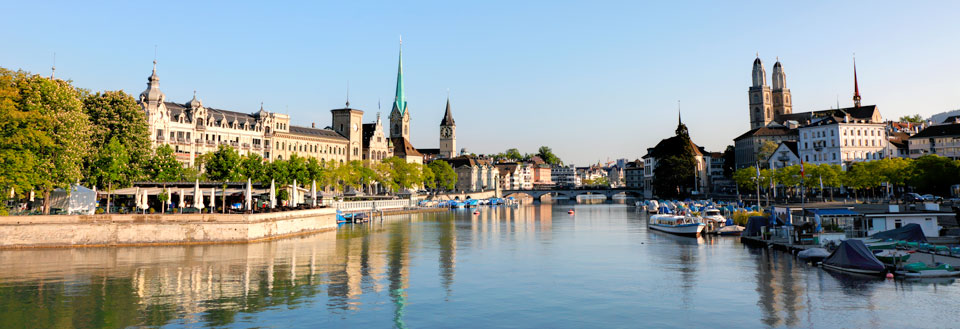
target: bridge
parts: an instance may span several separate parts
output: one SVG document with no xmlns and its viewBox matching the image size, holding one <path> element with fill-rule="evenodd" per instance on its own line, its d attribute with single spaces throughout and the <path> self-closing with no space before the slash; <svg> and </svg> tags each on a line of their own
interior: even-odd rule
<svg viewBox="0 0 960 329">
<path fill-rule="evenodd" d="M 529 195 L 538 201 L 541 201 L 541 197 L 545 195 L 549 195 L 553 198 L 560 196 L 574 199 L 578 196 L 583 195 L 602 195 L 609 199 L 616 195 L 621 194 L 638 198 L 643 198 L 643 189 L 544 189 L 542 190 L 503 190 L 502 193 L 503 197 L 508 197 L 512 195 L 523 194 Z"/>
</svg>

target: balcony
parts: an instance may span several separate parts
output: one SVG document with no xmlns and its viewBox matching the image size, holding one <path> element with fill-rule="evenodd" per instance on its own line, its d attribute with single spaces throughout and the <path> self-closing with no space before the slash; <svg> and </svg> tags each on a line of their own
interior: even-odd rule
<svg viewBox="0 0 960 329">
<path fill-rule="evenodd" d="M 213 146 L 215 145 L 215 141 L 213 140 L 207 140 L 206 143 L 208 146 Z"/>
<path fill-rule="evenodd" d="M 156 141 L 158 142 L 162 142 L 165 141 L 165 137 L 161 135 L 160 135 L 156 137 Z"/>
<path fill-rule="evenodd" d="M 272 149 L 272 148 L 271 144 L 265 144 L 264 147 L 264 149 L 268 151 Z"/>
<path fill-rule="evenodd" d="M 242 148 L 245 149 L 250 149 L 251 145 L 248 143 L 242 143 Z"/>
<path fill-rule="evenodd" d="M 262 149 L 261 145 L 257 144 L 255 144 L 254 146 L 253 144 L 253 149 L 256 150 L 260 150 Z"/>
</svg>

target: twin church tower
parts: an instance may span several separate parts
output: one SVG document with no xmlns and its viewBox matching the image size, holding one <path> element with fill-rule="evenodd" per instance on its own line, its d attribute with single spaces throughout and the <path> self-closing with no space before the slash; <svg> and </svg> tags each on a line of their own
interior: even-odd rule
<svg viewBox="0 0 960 329">
<path fill-rule="evenodd" d="M 758 55 L 753 64 L 752 77 L 752 86 L 748 89 L 751 129 L 762 127 L 773 121 L 780 121 L 780 116 L 792 113 L 792 106 L 790 90 L 786 86 L 786 78 L 781 64 L 778 58 L 773 67 L 772 88 L 767 85 L 766 74 L 765 69 L 761 60 Z"/>
</svg>

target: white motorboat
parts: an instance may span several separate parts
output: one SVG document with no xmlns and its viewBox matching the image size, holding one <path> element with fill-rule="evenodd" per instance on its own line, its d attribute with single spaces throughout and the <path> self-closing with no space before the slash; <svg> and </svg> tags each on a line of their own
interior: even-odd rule
<svg viewBox="0 0 960 329">
<path fill-rule="evenodd" d="M 722 215 L 719 210 L 714 208 L 710 208 L 703 211 L 702 220 L 705 225 L 705 231 L 708 233 L 718 233 L 720 229 L 724 227 L 726 223 L 726 219 Z"/>
<path fill-rule="evenodd" d="M 649 200 L 647 204 L 647 212 L 650 214 L 655 214 L 659 213 L 660 204 L 655 200 Z"/>
<path fill-rule="evenodd" d="M 648 227 L 652 229 L 679 235 L 699 236 L 705 226 L 699 217 L 674 215 L 668 214 L 658 214 L 650 217 Z"/>
</svg>

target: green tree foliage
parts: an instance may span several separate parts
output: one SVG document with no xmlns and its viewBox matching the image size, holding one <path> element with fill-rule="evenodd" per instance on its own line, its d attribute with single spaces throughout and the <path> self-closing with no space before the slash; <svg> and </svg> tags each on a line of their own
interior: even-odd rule
<svg viewBox="0 0 960 329">
<path fill-rule="evenodd" d="M 745 168 L 740 169 L 734 172 L 733 178 L 736 183 L 741 191 L 756 191 L 757 168 L 752 166 L 751 167 Z M 780 172 L 782 169 L 776 171 Z"/>
<path fill-rule="evenodd" d="M 131 169 L 131 161 L 126 148 L 119 141 L 117 137 L 111 137 L 108 143 L 93 157 L 93 161 L 88 169 L 89 175 L 89 181 L 96 186 L 105 187 L 108 193 L 107 202 L 107 210 L 109 213 L 110 203 L 110 196 L 114 188 L 121 188 L 130 186 L 134 177 L 140 175 Z"/>
<path fill-rule="evenodd" d="M 561 165 L 562 161 L 553 153 L 551 148 L 546 146 L 541 146 L 538 151 L 537 156 L 539 156 L 542 160 L 548 164 L 553 165 Z"/>
<path fill-rule="evenodd" d="M 148 127 L 145 116 L 133 97 L 122 91 L 107 91 L 86 95 L 83 99 L 83 108 L 89 119 L 91 130 L 90 146 L 93 151 L 88 159 L 87 172 L 88 178 L 96 169 L 96 164 L 103 156 L 111 156 L 105 148 L 108 142 L 115 138 L 128 155 L 129 159 L 128 171 L 124 174 L 134 181 L 148 178 L 148 169 L 151 152 Z"/>
<path fill-rule="evenodd" d="M 429 163 L 428 166 L 432 172 L 435 180 L 436 180 L 436 188 L 447 190 L 452 190 L 455 188 L 458 178 L 456 172 L 448 162 L 441 160 L 436 160 Z"/>
<path fill-rule="evenodd" d="M 765 165 L 776 150 L 778 146 L 778 144 L 772 141 L 764 141 L 761 145 L 757 154 L 758 161 L 761 163 L 761 167 L 765 167 Z"/>
<path fill-rule="evenodd" d="M 502 157 L 509 160 L 520 161 L 524 159 L 524 156 L 520 153 L 518 149 L 514 148 L 511 148 L 507 150 L 502 155 Z"/>
<path fill-rule="evenodd" d="M 925 155 L 913 161 L 912 174 L 909 182 L 919 193 L 928 193 L 940 195 L 949 195 L 949 186 L 960 183 L 960 162 L 936 155 Z"/>
<path fill-rule="evenodd" d="M 919 123 L 923 123 L 924 121 L 921 115 L 919 114 L 914 114 L 916 115 L 908 116 L 904 116 L 900 117 L 898 121 L 902 122 Z"/>
<path fill-rule="evenodd" d="M 211 181 L 218 181 L 223 182 L 238 181 L 241 176 L 238 167 L 240 163 L 240 157 L 237 151 L 232 147 L 225 145 L 220 145 L 217 151 L 210 153 L 209 157 L 205 160 L 206 178 Z"/>
<path fill-rule="evenodd" d="M 724 177 L 728 178 L 732 178 L 734 173 L 736 170 L 736 158 L 735 147 L 729 144 L 723 153 L 723 173 Z"/>
<path fill-rule="evenodd" d="M 242 181 L 251 180 L 252 182 L 269 183 L 269 179 L 267 173 L 267 166 L 264 162 L 264 160 L 259 154 L 253 153 L 249 153 L 241 158 L 239 167 L 238 168 L 240 178 Z M 315 162 L 317 160 L 310 158 Z"/>
<path fill-rule="evenodd" d="M 419 164 L 415 164 L 407 163 L 406 160 L 396 157 L 392 157 L 383 160 L 383 162 L 389 165 L 391 169 L 391 178 L 395 187 L 395 188 L 408 189 L 422 184 L 422 171 Z"/>
<path fill-rule="evenodd" d="M 594 179 L 587 179 L 581 182 L 583 186 L 607 187 L 610 185 L 609 178 L 605 176 L 601 176 Z"/>
<path fill-rule="evenodd" d="M 66 81 L 50 79 L 36 75 L 0 69 L 0 145 L 0 176 L 5 184 L 20 193 L 35 190 L 40 191 L 45 200 L 44 213 L 49 213 L 50 207 L 49 193 L 54 189 L 60 187 L 66 188 L 82 178 L 83 162 L 89 151 L 90 126 L 80 98 L 80 92 Z"/>
<path fill-rule="evenodd" d="M 164 145 L 157 148 L 148 165 L 147 174 L 150 180 L 157 182 L 172 182 L 187 181 L 185 176 L 186 169 L 176 158 L 174 151 L 169 145 Z"/>
</svg>

